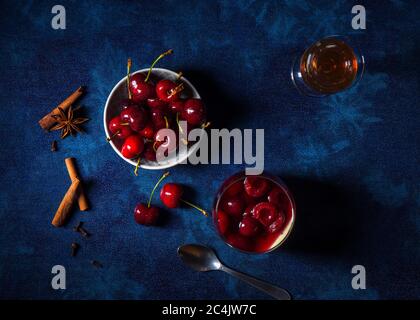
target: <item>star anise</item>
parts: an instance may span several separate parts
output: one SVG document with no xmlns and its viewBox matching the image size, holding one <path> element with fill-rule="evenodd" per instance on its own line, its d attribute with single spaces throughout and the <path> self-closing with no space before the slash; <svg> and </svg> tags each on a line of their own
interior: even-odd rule
<svg viewBox="0 0 420 320">
<path fill-rule="evenodd" d="M 69 135 L 69 134 L 73 135 L 77 132 L 81 133 L 83 131 L 80 125 L 85 122 L 89 120 L 88 118 L 82 118 L 84 117 L 77 118 L 74 116 L 74 112 L 80 109 L 80 106 L 74 109 L 70 106 L 67 111 L 67 113 L 61 108 L 59 106 L 59 115 L 51 115 L 58 123 L 49 130 L 53 131 L 57 130 L 61 130 L 61 139 L 63 139 Z"/>
</svg>

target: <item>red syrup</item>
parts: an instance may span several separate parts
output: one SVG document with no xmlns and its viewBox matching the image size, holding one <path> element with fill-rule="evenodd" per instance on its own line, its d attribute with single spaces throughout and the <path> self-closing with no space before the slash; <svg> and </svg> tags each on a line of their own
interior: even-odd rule
<svg viewBox="0 0 420 320">
<path fill-rule="evenodd" d="M 245 176 L 242 172 L 231 177 L 224 182 L 216 198 L 213 213 L 213 218 L 217 231 L 224 241 L 233 247 L 246 252 L 255 253 L 263 253 L 274 250 L 285 240 L 291 231 L 295 220 L 295 207 L 293 199 L 287 188 L 281 180 L 276 177 L 265 174 L 257 176 Z"/>
</svg>

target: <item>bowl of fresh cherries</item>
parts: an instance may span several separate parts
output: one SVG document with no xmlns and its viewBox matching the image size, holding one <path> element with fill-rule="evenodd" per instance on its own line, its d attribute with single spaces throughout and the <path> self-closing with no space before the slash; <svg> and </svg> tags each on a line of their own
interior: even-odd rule
<svg viewBox="0 0 420 320">
<path fill-rule="evenodd" d="M 278 248 L 288 237 L 294 225 L 296 208 L 291 194 L 282 180 L 275 176 L 266 174 L 255 176 L 247 176 L 242 172 L 230 177 L 223 183 L 216 196 L 213 208 L 213 219 L 217 232 L 228 245 L 241 251 L 252 253 L 266 253 Z"/>
<path fill-rule="evenodd" d="M 204 105 L 197 90 L 182 74 L 166 69 L 153 67 L 157 61 L 173 51 L 169 50 L 157 58 L 150 68 L 130 73 L 131 62 L 129 59 L 127 76 L 121 79 L 113 88 L 106 102 L 103 121 L 107 140 L 118 155 L 126 161 L 136 167 L 135 173 L 139 167 L 145 169 L 165 169 L 184 161 L 198 147 L 197 143 L 189 143 L 187 139 L 181 138 L 180 131 L 180 121 L 187 121 L 187 132 L 194 128 L 206 128 L 206 114 Z M 156 161 L 156 152 L 161 145 L 171 153 L 162 161 Z M 158 131 L 165 128 L 173 130 L 176 134 L 176 139 L 172 140 Z M 180 143 L 184 143 L 189 148 L 178 148 Z"/>
</svg>

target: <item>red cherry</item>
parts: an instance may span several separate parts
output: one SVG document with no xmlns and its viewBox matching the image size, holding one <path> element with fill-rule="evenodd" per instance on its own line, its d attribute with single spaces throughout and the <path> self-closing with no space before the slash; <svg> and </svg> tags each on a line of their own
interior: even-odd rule
<svg viewBox="0 0 420 320">
<path fill-rule="evenodd" d="M 177 148 L 177 141 L 176 136 L 174 140 L 168 135 L 164 135 L 162 130 L 160 130 L 155 134 L 154 141 L 155 141 L 154 145 L 157 151 L 156 152 L 157 157 L 161 158 L 160 159 L 164 158 L 164 155 L 166 156 L 170 153 L 174 152 Z M 164 149 L 159 149 L 160 146 L 163 146 Z M 160 153 L 164 152 L 164 154 L 162 154 Z"/>
<path fill-rule="evenodd" d="M 151 118 L 155 128 L 157 131 L 163 128 L 169 128 L 171 124 L 171 119 L 168 115 L 163 109 L 159 108 L 155 108 L 151 110 Z"/>
<path fill-rule="evenodd" d="M 252 216 L 256 219 L 262 224 L 266 227 L 267 227 L 271 224 L 278 218 L 279 214 L 277 208 L 272 204 L 268 202 L 261 202 L 256 205 L 252 210 Z"/>
<path fill-rule="evenodd" d="M 234 247 L 245 251 L 251 251 L 251 244 L 248 238 L 240 234 L 229 234 L 226 239 L 227 242 Z"/>
<path fill-rule="evenodd" d="M 177 100 L 179 101 L 174 101 L 169 104 L 169 109 L 174 113 L 181 113 L 183 111 L 185 102 L 181 100 Z"/>
<path fill-rule="evenodd" d="M 180 92 L 181 91 L 177 91 L 177 88 L 181 86 L 172 81 L 167 79 L 163 79 L 158 82 L 156 86 L 156 93 L 158 98 L 163 101 L 167 102 L 171 102 L 179 100 Z"/>
<path fill-rule="evenodd" d="M 146 111 L 141 107 L 136 106 L 138 105 L 130 105 L 125 109 L 121 111 L 120 115 L 121 121 L 129 123 L 131 129 L 135 131 L 139 131 L 145 127 L 147 120 L 148 117 Z"/>
<path fill-rule="evenodd" d="M 269 191 L 270 187 L 269 183 L 268 183 L 267 179 L 255 176 L 248 176 L 244 181 L 244 187 L 247 194 L 252 197 L 256 198 L 261 197 L 264 195 Z"/>
<path fill-rule="evenodd" d="M 121 124 L 122 122 L 119 116 L 112 118 L 108 125 L 109 131 L 114 135 L 106 140 L 110 141 L 116 136 L 121 139 L 124 139 L 134 133 L 128 125 L 123 125 Z"/>
<path fill-rule="evenodd" d="M 139 84 L 144 82 L 146 77 L 144 74 L 140 73 L 136 73 L 131 75 L 130 74 L 130 79 L 129 84 L 130 88 L 136 88 Z"/>
<path fill-rule="evenodd" d="M 174 183 L 166 183 L 162 188 L 160 193 L 160 197 L 164 205 L 168 207 L 169 208 L 175 208 L 179 206 L 183 193 L 183 189 L 181 185 Z"/>
<path fill-rule="evenodd" d="M 244 218 L 246 216 L 252 216 L 252 211 L 254 207 L 254 205 L 248 205 L 244 211 L 243 214 Z"/>
<path fill-rule="evenodd" d="M 227 189 L 226 188 L 225 194 L 231 197 L 235 196 L 241 193 L 242 193 L 243 189 L 243 183 L 242 181 L 238 181 L 234 183 Z"/>
<path fill-rule="evenodd" d="M 239 197 L 234 197 L 230 198 L 226 198 L 222 200 L 221 206 L 222 210 L 223 210 L 227 213 L 237 218 L 241 217 L 245 206 L 243 200 Z"/>
<path fill-rule="evenodd" d="M 155 134 L 154 129 L 153 123 L 149 122 L 148 122 L 145 127 L 141 130 L 139 132 L 140 135 L 148 139 L 153 139 Z"/>
<path fill-rule="evenodd" d="M 158 108 L 165 109 L 167 107 L 167 103 L 157 98 L 150 98 L 148 99 L 147 100 L 147 105 L 151 108 Z"/>
<path fill-rule="evenodd" d="M 280 188 L 276 187 L 269 193 L 268 197 L 268 201 L 273 204 L 280 208 L 289 206 L 288 205 L 289 201 L 285 193 L 285 191 Z"/>
<path fill-rule="evenodd" d="M 131 105 L 135 105 L 135 102 L 131 99 L 122 99 L 119 103 L 120 110 L 124 110 L 125 109 L 129 106 Z"/>
<path fill-rule="evenodd" d="M 281 231 L 283 227 L 286 220 L 286 217 L 283 211 L 280 211 L 278 215 L 278 217 L 268 228 L 268 232 L 273 233 L 275 233 Z"/>
<path fill-rule="evenodd" d="M 145 146 L 142 156 L 145 159 L 149 161 L 156 161 L 156 153 L 153 148 L 153 144 L 151 143 L 146 143 Z"/>
<path fill-rule="evenodd" d="M 183 194 L 183 187 L 180 185 L 176 183 L 166 183 L 162 188 L 160 193 L 160 197 L 164 205 L 168 207 L 169 208 L 175 208 L 179 206 L 180 202 L 182 202 L 196 209 L 202 213 L 203 215 L 207 216 L 207 212 L 201 208 L 181 198 Z"/>
<path fill-rule="evenodd" d="M 145 82 L 145 78 L 146 78 L 143 74 L 139 73 L 130 76 L 129 89 L 132 95 L 132 100 L 136 103 L 140 103 L 154 96 L 154 87 L 151 83 L 147 82 Z"/>
<path fill-rule="evenodd" d="M 125 139 L 134 133 L 128 125 L 123 125 L 120 130 L 117 134 L 117 137 L 121 139 Z"/>
<path fill-rule="evenodd" d="M 132 100 L 136 103 L 141 103 L 145 101 L 150 98 L 154 97 L 155 93 L 155 89 L 153 85 L 149 82 L 141 82 L 135 87 L 130 88 L 132 95 Z"/>
<path fill-rule="evenodd" d="M 137 134 L 134 134 L 130 136 L 125 140 L 121 150 L 122 155 L 126 158 L 131 159 L 136 157 L 140 155 L 142 152 L 144 148 L 144 144 L 143 137 Z"/>
<path fill-rule="evenodd" d="M 239 232 L 243 235 L 249 237 L 254 236 L 260 231 L 258 221 L 251 217 L 244 217 L 240 223 L 239 226 Z"/>
<path fill-rule="evenodd" d="M 186 120 L 188 124 L 195 126 L 197 126 L 201 124 L 205 119 L 205 109 L 204 105 L 200 99 L 193 98 L 186 101 L 184 107 L 182 114 L 182 118 Z"/>
<path fill-rule="evenodd" d="M 219 210 L 217 214 L 217 225 L 219 230 L 221 234 L 225 234 L 229 229 L 230 225 L 230 220 L 228 215 L 224 212 L 220 210 Z"/>
<path fill-rule="evenodd" d="M 159 209 L 155 207 L 149 207 L 143 203 L 139 203 L 135 208 L 134 213 L 134 218 L 137 223 L 140 224 L 148 226 L 156 224 L 157 221 L 159 217 Z"/>
<path fill-rule="evenodd" d="M 117 131 L 121 129 L 121 120 L 119 116 L 112 118 L 109 122 L 108 127 L 109 131 L 113 134 L 117 132 Z"/>
</svg>

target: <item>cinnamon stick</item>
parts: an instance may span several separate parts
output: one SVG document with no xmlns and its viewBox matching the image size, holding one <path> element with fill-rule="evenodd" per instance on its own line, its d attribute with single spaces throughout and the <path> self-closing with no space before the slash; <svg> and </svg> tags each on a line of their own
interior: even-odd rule
<svg viewBox="0 0 420 320">
<path fill-rule="evenodd" d="M 56 122 L 56 120 L 51 116 L 55 115 L 59 115 L 59 108 L 63 109 L 63 111 L 66 111 L 85 91 L 85 87 L 81 86 L 54 109 L 49 113 L 42 118 L 39 122 L 39 125 L 45 130 L 49 130 Z"/>
<path fill-rule="evenodd" d="M 56 227 L 60 227 L 64 225 L 69 217 L 71 212 L 72 207 L 77 198 L 78 193 L 78 189 L 80 185 L 80 181 L 77 179 L 75 179 L 67 191 L 60 204 L 52 221 L 52 224 Z"/>
<path fill-rule="evenodd" d="M 75 159 L 70 157 L 65 159 L 65 162 L 70 178 L 72 181 L 77 180 L 81 181 L 80 180 L 77 170 L 75 162 Z M 81 211 L 85 211 L 89 209 L 89 204 L 86 196 L 83 190 L 83 189 L 82 182 L 79 188 L 78 203 L 79 208 Z"/>
</svg>

